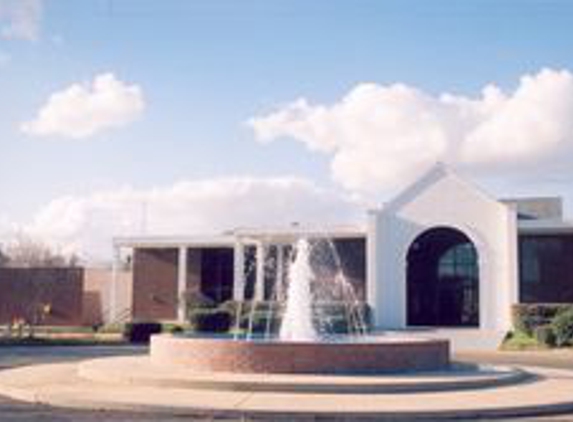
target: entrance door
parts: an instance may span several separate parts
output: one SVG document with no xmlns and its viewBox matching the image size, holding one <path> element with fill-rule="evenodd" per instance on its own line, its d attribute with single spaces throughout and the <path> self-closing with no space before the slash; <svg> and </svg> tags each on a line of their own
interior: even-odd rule
<svg viewBox="0 0 573 422">
<path fill-rule="evenodd" d="M 426 231 L 419 235 L 410 246 L 407 257 L 407 324 L 414 326 L 479 326 L 479 282 L 478 259 L 476 248 L 468 237 L 457 229 L 445 227 L 438 227 Z"/>
</svg>

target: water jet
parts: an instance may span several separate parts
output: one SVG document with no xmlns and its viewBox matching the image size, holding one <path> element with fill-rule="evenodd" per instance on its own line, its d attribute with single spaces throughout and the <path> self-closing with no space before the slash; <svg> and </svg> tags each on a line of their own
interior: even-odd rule
<svg viewBox="0 0 573 422">
<path fill-rule="evenodd" d="M 165 335 L 152 336 L 150 354 L 152 362 L 164 365 L 180 365 L 188 370 L 200 372 L 302 374 L 396 373 L 404 371 L 437 370 L 447 368 L 449 364 L 449 345 L 446 340 L 413 338 L 405 335 L 366 335 L 363 318 L 356 308 L 357 302 L 350 283 L 345 279 L 334 247 L 328 239 L 309 239 L 302 237 L 293 244 L 293 255 L 288 271 L 286 294 L 279 308 L 282 312 L 280 329 L 276 336 L 265 335 L 260 339 L 247 332 L 245 339 L 224 337 Z M 347 332 L 343 334 L 333 332 L 330 310 L 335 304 L 346 320 Z"/>
</svg>

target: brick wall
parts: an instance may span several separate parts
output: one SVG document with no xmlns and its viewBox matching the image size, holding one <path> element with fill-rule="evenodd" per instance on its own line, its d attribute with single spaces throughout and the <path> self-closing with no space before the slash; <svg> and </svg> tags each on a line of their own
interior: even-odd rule
<svg viewBox="0 0 573 422">
<path fill-rule="evenodd" d="M 133 320 L 151 320 L 175 320 L 177 315 L 177 283 L 178 261 L 178 250 L 174 248 L 135 248 L 133 258 Z"/>
<path fill-rule="evenodd" d="M 44 325 L 80 325 L 82 320 L 82 304 L 83 276 L 84 270 L 80 268 L 0 268 L 0 323 L 5 324 L 10 322 L 17 318 L 23 318 L 31 322 Z M 49 308 L 49 313 L 44 312 Z"/>
<path fill-rule="evenodd" d="M 111 293 L 113 281 L 113 274 L 111 269 L 107 268 L 86 268 L 84 272 L 83 307 L 82 324 L 88 326 L 98 325 L 108 320 L 109 316 L 110 308 Z M 116 302 L 119 312 L 123 315 L 127 315 L 132 307 L 132 274 L 130 270 L 124 270 L 118 269 L 116 275 L 117 279 Z"/>
<path fill-rule="evenodd" d="M 151 337 L 150 356 L 153 363 L 160 365 L 180 364 L 186 371 L 203 372 L 261 373 L 321 373 L 325 374 L 340 373 L 372 373 L 395 372 L 413 370 L 436 370 L 446 368 L 450 362 L 448 341 L 436 339 L 404 339 L 394 338 L 386 341 L 382 338 L 369 342 L 344 343 L 330 342 L 314 342 L 238 341 L 203 338 L 186 338 L 181 336 L 155 335 Z"/>
</svg>

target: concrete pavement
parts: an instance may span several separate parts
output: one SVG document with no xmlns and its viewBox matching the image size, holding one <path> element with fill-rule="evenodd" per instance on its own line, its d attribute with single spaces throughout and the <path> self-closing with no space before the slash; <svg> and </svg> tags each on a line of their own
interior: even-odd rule
<svg viewBox="0 0 573 422">
<path fill-rule="evenodd" d="M 230 415 L 226 417 L 219 415 L 197 415 L 185 417 L 179 413 L 175 412 L 171 414 L 150 412 L 102 411 L 82 410 L 59 408 L 20 402 L 0 397 L 0 420 L 5 421 L 31 422 L 54 421 L 76 421 L 80 422 L 119 421 L 161 421 L 172 422 L 186 420 L 202 421 L 213 420 L 239 420 L 235 417 Z M 64 347 L 16 347 L 0 348 L 0 368 L 12 367 L 24 364 L 33 364 L 85 359 L 103 355 L 107 356 L 122 355 L 134 353 L 145 353 L 145 349 L 139 348 L 132 349 L 121 347 L 112 347 L 106 348 L 87 346 L 74 347 L 66 346 Z M 472 353 L 456 354 L 453 358 L 467 361 L 488 362 L 508 364 L 512 363 L 531 364 L 557 368 L 573 368 L 573 350 L 552 352 L 518 352 Z M 526 421 L 547 421 L 558 422 L 573 421 L 573 414 L 565 415 L 524 418 L 519 419 Z M 273 415 L 271 420 L 293 420 L 293 416 Z M 361 417 L 352 417 L 351 420 L 381 420 L 364 415 Z M 316 420 L 311 416 L 305 415 L 295 420 Z M 345 418 L 322 418 L 319 420 L 349 420 L 346 416 Z M 254 418 L 256 420 L 269 420 L 268 415 Z M 4 374 L 0 371 L 0 380 Z"/>
<path fill-rule="evenodd" d="M 168 414 L 199 415 L 222 415 L 232 417 L 271 417 L 285 415 L 308 417 L 314 416 L 329 417 L 378 417 L 398 419 L 425 418 L 464 418 L 514 416 L 530 416 L 568 412 L 573 412 L 573 371 L 545 368 L 525 368 L 534 378 L 496 387 L 453 390 L 414 391 L 381 393 L 324 393 L 229 390 L 175 387 L 167 385 L 155 385 L 119 383 L 115 379 L 108 382 L 97 381 L 79 376 L 77 363 L 59 363 L 25 367 L 4 372 L 0 382 L 0 393 L 25 401 L 75 408 L 118 410 L 148 411 Z"/>
<path fill-rule="evenodd" d="M 523 351 L 499 351 L 459 352 L 454 354 L 453 360 L 479 363 L 485 363 L 507 365 L 515 365 L 536 366 L 563 369 L 573 369 L 573 348 L 567 348 L 565 349 Z"/>
</svg>

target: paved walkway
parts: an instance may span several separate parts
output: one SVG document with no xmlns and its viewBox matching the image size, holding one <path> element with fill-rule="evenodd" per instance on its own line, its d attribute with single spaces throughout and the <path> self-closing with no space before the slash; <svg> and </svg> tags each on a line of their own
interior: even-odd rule
<svg viewBox="0 0 573 422">
<path fill-rule="evenodd" d="M 189 420 L 176 413 L 170 415 L 146 412 L 140 413 L 114 411 L 110 412 L 100 412 L 71 410 L 26 404 L 5 399 L 0 397 L 0 420 L 27 422 L 38 421 L 75 421 L 84 422 L 109 421 L 174 421 Z M 89 357 L 123 355 L 135 353 L 144 353 L 146 349 L 136 348 L 112 347 L 108 348 L 94 347 L 26 347 L 22 348 L 9 347 L 0 349 L 0 366 L 4 368 L 29 364 L 85 359 Z M 573 368 L 573 351 L 561 352 L 525 352 L 467 353 L 456 355 L 457 359 L 468 361 L 502 363 L 506 364 L 511 363 L 530 364 L 556 368 Z M 544 417 L 538 420 L 565 421 L 573 421 L 573 415 L 566 416 Z M 195 416 L 191 420 L 235 420 L 235 418 L 222 418 L 210 416 L 203 417 Z M 275 415 L 272 420 L 292 420 L 292 417 L 282 417 Z M 306 416 L 302 420 L 313 420 L 313 418 Z M 573 388 L 568 395 L 573 395 Z M 327 419 L 331 420 L 347 420 L 345 419 Z M 366 420 L 380 420 L 379 418 L 371 419 Z M 496 396 L 491 400 L 497 400 Z M 537 419 L 526 419 L 532 421 Z"/>
<path fill-rule="evenodd" d="M 98 382 L 78 376 L 78 363 L 61 363 L 26 367 L 5 372 L 0 382 L 0 391 L 20 399 L 54 405 L 93 409 L 122 409 L 190 414 L 212 413 L 236 416 L 249 415 L 316 415 L 329 416 L 341 414 L 352 416 L 382 415 L 394 418 L 429 417 L 465 417 L 533 414 L 540 412 L 573 411 L 573 371 L 550 369 L 528 369 L 537 378 L 533 381 L 507 385 L 502 388 L 486 388 L 404 393 L 313 393 L 182 388 L 165 385 L 146 385 L 111 382 Z"/>
<path fill-rule="evenodd" d="M 110 412 L 77 410 L 58 408 L 18 401 L 0 395 L 0 418 L 2 422 L 8 421 L 21 422 L 46 422 L 50 421 L 65 422 L 119 422 L 154 421 L 179 422 L 182 420 L 176 417 L 170 418 L 164 415 L 135 413 L 131 412 Z M 0 378 L 3 370 L 22 366 L 55 362 L 73 361 L 104 356 L 118 356 L 138 354 L 143 354 L 147 351 L 145 347 L 121 346 L 0 346 Z"/>
<path fill-rule="evenodd" d="M 108 345 L 95 346 L 8 346 L 4 345 L 0 347 L 0 370 L 3 369 L 35 364 L 76 361 L 85 359 L 112 356 L 139 355 L 147 353 L 147 347 L 127 345 L 119 345 L 107 346 Z"/>
<path fill-rule="evenodd" d="M 573 347 L 567 349 L 536 351 L 511 351 L 471 352 L 462 352 L 455 354 L 453 358 L 456 360 L 479 363 L 505 364 L 515 365 L 538 366 L 551 368 L 568 369 L 573 370 Z"/>
</svg>

